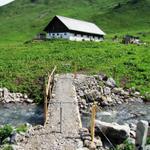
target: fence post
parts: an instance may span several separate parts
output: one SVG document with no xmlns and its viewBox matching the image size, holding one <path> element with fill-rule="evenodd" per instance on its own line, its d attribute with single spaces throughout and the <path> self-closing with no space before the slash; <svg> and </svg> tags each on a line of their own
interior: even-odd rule
<svg viewBox="0 0 150 150">
<path fill-rule="evenodd" d="M 62 103 L 60 101 L 60 133 L 62 133 Z"/>
<path fill-rule="evenodd" d="M 44 126 L 46 124 L 47 120 L 47 85 L 45 84 L 44 97 Z"/>
<path fill-rule="evenodd" d="M 94 103 L 92 107 L 92 111 L 91 120 L 91 138 L 92 144 L 94 142 L 95 128 L 95 122 L 96 108 L 96 104 Z"/>
<path fill-rule="evenodd" d="M 76 80 L 77 76 L 77 66 L 75 62 L 74 67 L 74 77 Z"/>
</svg>

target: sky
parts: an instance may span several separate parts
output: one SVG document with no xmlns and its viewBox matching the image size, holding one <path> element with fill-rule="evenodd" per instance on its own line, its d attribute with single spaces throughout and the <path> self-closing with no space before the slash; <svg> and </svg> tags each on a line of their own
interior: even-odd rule
<svg viewBox="0 0 150 150">
<path fill-rule="evenodd" d="M 0 6 L 6 5 L 7 4 L 15 0 L 0 0 Z"/>
</svg>

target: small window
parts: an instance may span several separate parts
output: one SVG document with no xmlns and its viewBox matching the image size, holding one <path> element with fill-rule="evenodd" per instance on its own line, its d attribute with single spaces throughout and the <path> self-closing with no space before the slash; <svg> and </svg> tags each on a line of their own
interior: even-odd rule
<svg viewBox="0 0 150 150">
<path fill-rule="evenodd" d="M 77 36 L 76 32 L 74 35 Z"/>
<path fill-rule="evenodd" d="M 54 36 L 56 34 L 53 33 L 52 35 Z"/>
<path fill-rule="evenodd" d="M 59 35 L 59 33 L 56 34 Z"/>
<path fill-rule="evenodd" d="M 65 32 L 64 35 L 67 35 Z"/>
</svg>

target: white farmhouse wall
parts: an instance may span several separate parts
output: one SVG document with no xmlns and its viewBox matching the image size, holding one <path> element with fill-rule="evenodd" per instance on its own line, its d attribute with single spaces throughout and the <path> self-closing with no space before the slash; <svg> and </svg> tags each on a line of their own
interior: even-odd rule
<svg viewBox="0 0 150 150">
<path fill-rule="evenodd" d="M 47 39 L 59 39 L 57 38 L 67 39 L 73 41 L 98 41 L 96 42 L 100 41 L 103 41 L 103 38 L 99 38 L 96 36 L 92 36 L 86 35 L 76 34 L 67 32 L 64 32 L 60 33 L 47 33 Z"/>
</svg>

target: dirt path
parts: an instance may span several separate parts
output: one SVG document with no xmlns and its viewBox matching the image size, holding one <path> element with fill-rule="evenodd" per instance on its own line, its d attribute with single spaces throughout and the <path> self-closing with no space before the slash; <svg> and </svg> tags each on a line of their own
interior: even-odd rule
<svg viewBox="0 0 150 150">
<path fill-rule="evenodd" d="M 69 74 L 64 74 L 66 75 L 60 75 L 57 80 L 53 93 L 55 94 L 55 96 L 51 101 L 50 105 L 49 106 L 49 119 L 45 127 L 39 130 L 35 131 L 34 135 L 30 137 L 25 145 L 23 145 L 24 149 L 27 150 L 76 150 L 80 144 L 81 142 L 79 138 L 78 132 L 80 127 L 80 123 L 78 106 L 75 92 L 75 88 L 73 85 L 73 76 Z M 61 101 L 62 111 L 62 133 L 60 133 L 60 103 Z"/>
</svg>

